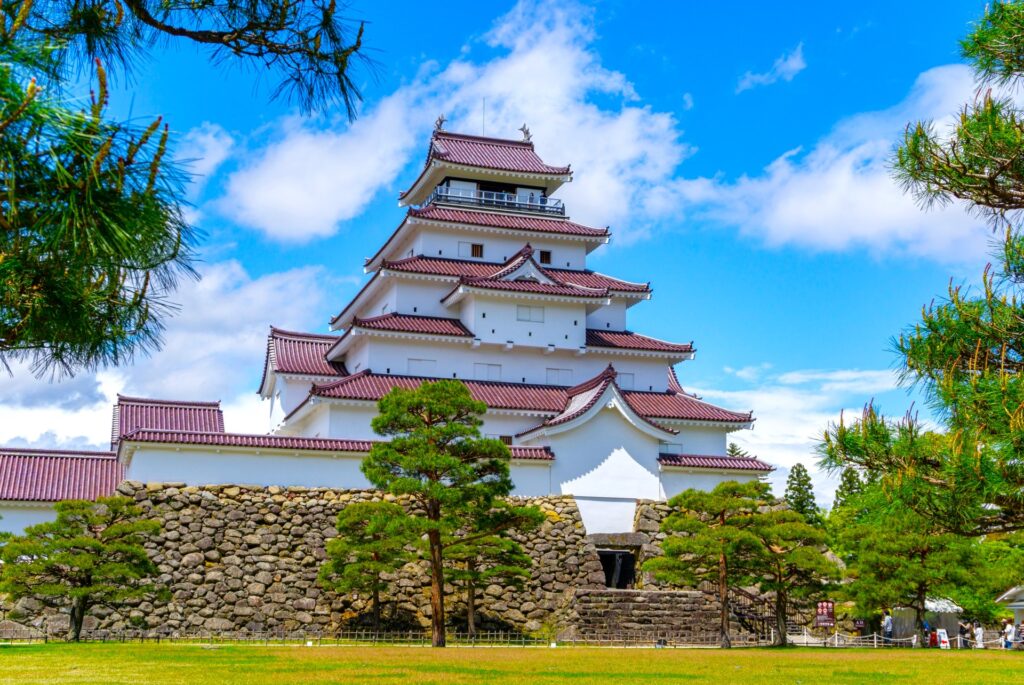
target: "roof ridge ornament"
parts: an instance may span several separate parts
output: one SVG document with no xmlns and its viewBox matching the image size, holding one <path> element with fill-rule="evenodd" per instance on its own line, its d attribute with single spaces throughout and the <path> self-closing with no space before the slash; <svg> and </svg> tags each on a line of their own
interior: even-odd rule
<svg viewBox="0 0 1024 685">
<path fill-rule="evenodd" d="M 434 130 L 439 132 L 444 130 L 444 124 L 446 123 L 447 119 L 444 113 L 441 113 L 435 121 Z"/>
<path fill-rule="evenodd" d="M 527 126 L 525 121 L 521 128 L 517 129 L 523 134 L 523 142 L 532 142 L 532 136 L 530 130 Z"/>
</svg>

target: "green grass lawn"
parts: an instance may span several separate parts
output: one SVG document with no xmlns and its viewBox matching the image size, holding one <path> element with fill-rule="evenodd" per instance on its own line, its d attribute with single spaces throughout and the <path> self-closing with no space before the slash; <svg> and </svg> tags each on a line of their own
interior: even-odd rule
<svg viewBox="0 0 1024 685">
<path fill-rule="evenodd" d="M 124 683 L 133 685 L 167 683 L 359 683 L 415 685 L 438 683 L 512 684 L 595 683 L 714 683 L 718 685 L 754 683 L 870 683 L 1013 682 L 1024 665 L 1024 653 L 922 650 L 738 649 L 730 651 L 707 649 L 472 648 L 332 647 L 297 647 L 158 645 L 121 644 L 43 645 L 0 647 L 0 683 Z"/>
</svg>

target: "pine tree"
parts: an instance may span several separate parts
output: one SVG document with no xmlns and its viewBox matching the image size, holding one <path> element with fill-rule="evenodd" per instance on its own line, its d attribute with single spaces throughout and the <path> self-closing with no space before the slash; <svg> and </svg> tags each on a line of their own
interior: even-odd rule
<svg viewBox="0 0 1024 685">
<path fill-rule="evenodd" d="M 67 500 L 56 503 L 57 520 L 28 527 L 23 535 L 10 537 L 0 550 L 0 593 L 7 593 L 14 599 L 32 597 L 48 605 L 70 608 L 69 640 L 78 642 L 84 619 L 94 605 L 116 607 L 130 600 L 167 596 L 167 591 L 151 581 L 159 573 L 156 565 L 147 555 L 143 545 L 145 538 L 160 531 L 159 522 L 141 518 L 142 510 L 126 497 L 108 497 L 92 502 L 80 500 Z"/>
<path fill-rule="evenodd" d="M 760 543 L 760 554 L 752 566 L 756 574 L 761 592 L 774 594 L 776 624 L 775 629 L 775 644 L 781 646 L 787 645 L 787 620 L 789 607 L 793 599 L 804 599 L 822 595 L 828 588 L 828 583 L 840 579 L 841 572 L 837 564 L 826 554 L 826 537 L 824 529 L 819 525 L 812 525 L 805 516 L 793 510 L 775 506 L 765 508 L 755 515 L 750 530 Z"/>
<path fill-rule="evenodd" d="M 400 505 L 388 502 L 362 502 L 349 505 L 338 514 L 336 526 L 339 535 L 328 541 L 326 547 L 328 558 L 321 567 L 318 579 L 321 585 L 337 592 L 364 592 L 370 594 L 373 628 L 379 631 L 381 624 L 381 593 L 389 590 L 391 584 L 384 576 L 394 573 L 415 556 L 408 548 L 418 541 L 412 520 Z"/>
<path fill-rule="evenodd" d="M 418 532 L 426 538 L 425 552 L 431 575 L 431 611 L 432 643 L 436 648 L 445 646 L 445 548 L 452 545 L 458 535 L 458 544 L 466 545 L 499 533 L 517 524 L 517 516 L 495 516 L 490 528 L 475 527 L 471 532 L 465 532 L 467 524 L 485 518 L 482 513 L 500 509 L 500 499 L 510 494 L 514 486 L 509 474 L 510 451 L 501 441 L 482 437 L 479 431 L 486 405 L 473 399 L 465 385 L 457 380 L 442 380 L 434 382 L 425 382 L 415 389 L 394 388 L 378 402 L 378 414 L 371 423 L 376 433 L 391 439 L 374 444 L 361 469 L 374 487 L 397 496 L 408 496 L 413 506 L 410 512 Z"/>
<path fill-rule="evenodd" d="M 812 481 L 807 470 L 802 463 L 797 463 L 792 468 L 787 478 L 787 484 L 784 497 L 786 502 L 792 510 L 798 513 L 809 523 L 817 525 L 822 522 L 821 515 L 815 500 Z"/>
<path fill-rule="evenodd" d="M 668 502 L 671 512 L 662 522 L 661 530 L 669 535 L 662 543 L 663 556 L 654 558 L 644 563 L 644 570 L 652 572 L 656 578 L 676 586 L 693 587 L 702 582 L 716 583 L 720 605 L 720 643 L 723 648 L 731 647 L 729 628 L 729 588 L 750 582 L 755 576 L 751 570 L 752 562 L 761 552 L 761 543 L 751 531 L 758 509 L 769 502 L 769 485 L 759 481 L 744 483 L 729 481 L 717 485 L 711 492 L 689 489 L 675 496 Z"/>
<path fill-rule="evenodd" d="M 879 486 L 873 486 L 857 499 L 858 516 L 838 533 L 847 552 L 847 561 L 851 582 L 844 586 L 844 591 L 863 612 L 884 607 L 909 607 L 914 609 L 916 625 L 923 629 L 925 599 L 956 594 L 961 587 L 970 585 L 977 573 L 977 543 L 973 540 L 949 533 L 933 521 L 890 501 Z"/>
<path fill-rule="evenodd" d="M 988 219 L 1002 241 L 991 266 L 985 266 L 979 289 L 950 285 L 947 299 L 924 308 L 920 322 L 906 329 L 897 341 L 903 383 L 921 389 L 929 403 L 947 418 L 949 441 L 939 449 L 922 448 L 916 438 L 925 433 L 912 415 L 905 418 L 897 429 L 897 440 L 860 438 L 867 448 L 844 452 L 842 444 L 833 454 L 833 467 L 855 465 L 880 478 L 889 492 L 897 492 L 905 506 L 947 528 L 969 536 L 1024 528 L 1024 443 L 1021 439 L 1021 418 L 1024 412 L 1024 241 L 1020 223 L 1024 202 L 1024 113 L 1012 90 L 1024 80 L 1024 2 L 989 3 L 982 17 L 961 44 L 962 56 L 975 68 L 978 95 L 958 112 L 950 131 L 925 121 L 908 124 L 894 160 L 896 179 L 925 207 L 962 203 L 974 215 Z"/>
<path fill-rule="evenodd" d="M 862 493 L 864 485 L 856 469 L 848 466 L 842 469 L 840 483 L 836 491 L 832 510 L 837 511 L 850 501 Z"/>
<path fill-rule="evenodd" d="M 187 175 L 173 161 L 171 131 L 159 117 L 144 126 L 113 120 L 108 113 L 107 73 L 125 78 L 136 65 L 154 56 L 154 44 L 183 41 L 208 50 L 216 62 L 253 66 L 280 83 L 273 94 L 292 97 L 307 111 L 340 101 L 353 118 L 360 93 L 351 78 L 351 67 L 363 54 L 363 26 L 349 26 L 335 0 L 269 0 L 247 3 L 219 0 L 190 3 L 132 0 L 51 1 L 13 0 L 0 8 L 0 171 L 0 372 L 18 360 L 30 362 L 36 375 L 67 373 L 126 362 L 160 346 L 164 321 L 175 310 L 168 300 L 182 278 L 194 277 L 193 256 L 197 234 L 185 218 Z M 95 95 L 85 106 L 73 97 L 83 75 L 93 80 Z"/>
<path fill-rule="evenodd" d="M 727 447 L 727 456 L 737 458 L 751 458 L 750 453 L 743 449 L 736 443 L 730 442 Z"/>
</svg>

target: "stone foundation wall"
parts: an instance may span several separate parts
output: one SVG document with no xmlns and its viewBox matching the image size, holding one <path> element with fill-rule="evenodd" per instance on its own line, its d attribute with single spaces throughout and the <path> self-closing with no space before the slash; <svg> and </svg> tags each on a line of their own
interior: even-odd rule
<svg viewBox="0 0 1024 685">
<path fill-rule="evenodd" d="M 96 607 L 85 625 L 88 630 L 150 629 L 169 633 L 202 631 L 303 631 L 328 633 L 368 625 L 368 598 L 337 594 L 321 588 L 315 580 L 325 556 L 325 541 L 335 535 L 336 514 L 350 503 L 394 498 L 372 491 L 232 486 L 186 487 L 182 485 L 125 482 L 118 492 L 134 499 L 147 515 L 162 522 L 162 532 L 148 541 L 145 548 L 160 570 L 159 582 L 170 590 L 171 600 L 165 603 L 145 602 L 113 611 Z M 602 588 L 605 580 L 594 546 L 586 540 L 582 521 L 572 496 L 551 496 L 524 500 L 541 508 L 548 518 L 539 529 L 518 539 L 534 562 L 529 581 L 519 591 L 494 584 L 478 592 L 478 610 L 484 628 L 532 632 L 559 621 L 576 588 Z M 388 627 L 418 628 L 429 625 L 429 579 L 425 568 L 411 563 L 398 574 L 383 614 Z M 23 600 L 6 618 L 60 634 L 67 629 L 67 615 L 44 613 L 33 600 Z M 453 626 L 465 627 L 465 607 L 461 592 L 448 594 L 446 607 Z"/>
</svg>

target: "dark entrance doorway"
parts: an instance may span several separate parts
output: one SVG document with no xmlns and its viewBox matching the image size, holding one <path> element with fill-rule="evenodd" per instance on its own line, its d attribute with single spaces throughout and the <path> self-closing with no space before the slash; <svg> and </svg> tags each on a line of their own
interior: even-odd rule
<svg viewBox="0 0 1024 685">
<path fill-rule="evenodd" d="M 625 589 L 632 588 L 635 582 L 636 560 L 633 551 L 615 550 L 599 550 L 598 554 L 605 574 L 606 588 Z"/>
</svg>

